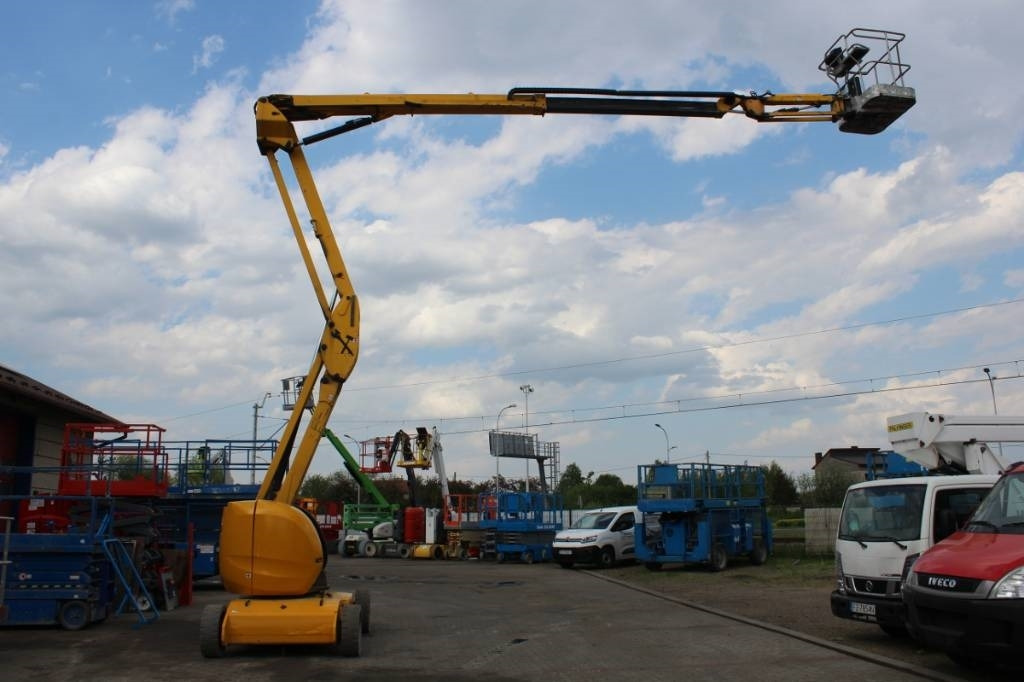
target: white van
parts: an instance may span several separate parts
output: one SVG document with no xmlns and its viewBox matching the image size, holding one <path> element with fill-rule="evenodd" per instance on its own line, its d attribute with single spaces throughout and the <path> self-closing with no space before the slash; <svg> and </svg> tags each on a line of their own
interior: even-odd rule
<svg viewBox="0 0 1024 682">
<path fill-rule="evenodd" d="M 640 512 L 636 506 L 622 506 L 597 509 L 588 511 L 573 523 L 570 528 L 557 532 L 552 545 L 554 559 L 564 568 L 571 568 L 577 563 L 595 564 L 601 567 L 609 567 L 622 560 L 632 560 L 635 556 L 634 528 L 640 519 Z"/>
</svg>

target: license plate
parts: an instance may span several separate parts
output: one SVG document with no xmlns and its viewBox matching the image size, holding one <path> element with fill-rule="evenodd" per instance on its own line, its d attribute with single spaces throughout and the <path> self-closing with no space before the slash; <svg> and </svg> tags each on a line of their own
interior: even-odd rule
<svg viewBox="0 0 1024 682">
<path fill-rule="evenodd" d="M 559 555 L 570 555 L 572 554 L 572 550 L 566 549 L 560 549 L 558 552 Z"/>
<path fill-rule="evenodd" d="M 872 616 L 876 616 L 876 608 L 874 604 L 869 604 L 854 602 L 850 602 L 850 612 L 862 615 Z"/>
</svg>

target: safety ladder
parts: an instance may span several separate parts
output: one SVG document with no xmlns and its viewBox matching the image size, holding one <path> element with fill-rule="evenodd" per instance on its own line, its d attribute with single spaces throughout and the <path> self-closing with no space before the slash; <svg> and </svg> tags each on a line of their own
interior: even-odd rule
<svg viewBox="0 0 1024 682">
<path fill-rule="evenodd" d="M 124 542 L 119 537 L 102 539 L 102 548 L 111 565 L 124 594 L 116 610 L 117 614 L 121 614 L 129 603 L 139 616 L 139 624 L 145 624 L 158 619 L 159 615 L 155 601 L 146 586 Z"/>
<path fill-rule="evenodd" d="M 497 535 L 496 530 L 490 529 L 486 529 L 484 536 L 484 540 L 482 544 L 482 558 L 493 557 L 497 555 Z"/>
<path fill-rule="evenodd" d="M 4 522 L 4 532 L 2 554 L 2 558 L 0 558 L 0 623 L 6 622 L 7 618 L 7 607 L 5 603 L 7 572 L 8 566 L 13 563 L 9 558 L 9 552 L 11 528 L 14 518 L 9 516 L 0 516 L 0 521 Z"/>
</svg>

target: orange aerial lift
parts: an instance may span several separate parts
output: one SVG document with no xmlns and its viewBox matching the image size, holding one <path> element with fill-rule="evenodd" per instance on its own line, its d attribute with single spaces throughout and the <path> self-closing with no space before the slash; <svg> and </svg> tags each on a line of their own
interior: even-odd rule
<svg viewBox="0 0 1024 682">
<path fill-rule="evenodd" d="M 324 577 L 326 554 L 313 520 L 293 503 L 345 382 L 356 365 L 359 345 L 359 303 L 303 150 L 306 146 L 399 115 L 523 115 L 574 114 L 720 118 L 735 112 L 761 122 L 836 121 L 843 132 L 872 134 L 882 131 L 915 103 L 915 91 L 902 83 L 909 66 L 903 63 L 898 50 L 904 34 L 871 29 L 855 29 L 835 40 L 818 67 L 839 87 L 834 94 L 784 94 L 718 91 L 652 91 L 564 88 L 517 87 L 504 94 L 422 94 L 272 95 L 258 99 L 255 106 L 257 143 L 272 172 L 325 321 L 315 355 L 256 499 L 228 503 L 222 518 L 220 572 L 226 589 L 240 596 L 226 605 L 207 607 L 201 622 L 201 653 L 217 657 L 233 644 L 331 644 L 341 655 L 359 655 L 361 638 L 369 627 L 369 596 L 363 592 L 348 593 L 329 590 Z M 329 301 L 309 250 L 277 157 L 280 152 L 289 159 L 335 290 Z M 297 135 L 295 123 L 350 116 L 342 125 L 304 137 Z M 308 424 L 295 448 L 305 406 L 312 405 Z"/>
</svg>

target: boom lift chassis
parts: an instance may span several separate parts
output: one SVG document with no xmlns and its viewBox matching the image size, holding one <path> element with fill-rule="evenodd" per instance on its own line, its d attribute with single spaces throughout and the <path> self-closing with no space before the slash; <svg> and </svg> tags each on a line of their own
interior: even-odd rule
<svg viewBox="0 0 1024 682">
<path fill-rule="evenodd" d="M 327 588 L 323 575 L 326 553 L 313 521 L 293 503 L 342 390 L 358 359 L 360 314 L 358 300 L 304 153 L 305 146 L 400 115 L 523 115 L 572 114 L 720 118 L 738 112 L 758 122 L 838 122 L 841 132 L 878 134 L 915 103 L 915 92 L 902 84 L 909 67 L 900 60 L 899 46 L 904 34 L 856 28 L 833 43 L 818 68 L 839 86 L 834 94 L 762 94 L 724 91 L 655 91 L 529 87 L 517 87 L 502 95 L 450 94 L 272 95 L 258 99 L 255 110 L 258 149 L 268 162 L 326 324 L 312 362 L 256 499 L 228 503 L 222 518 L 220 571 L 226 589 L 241 596 L 223 607 L 211 606 L 202 616 L 201 649 L 204 656 L 221 656 L 229 644 L 326 644 L 351 657 L 360 653 L 360 635 L 369 629 L 369 595 L 334 592 Z M 278 152 L 288 156 L 335 290 L 328 300 L 277 159 Z M 295 123 L 354 116 L 337 127 L 299 138 Z M 307 426 L 292 456 L 305 406 L 313 405 Z"/>
</svg>

